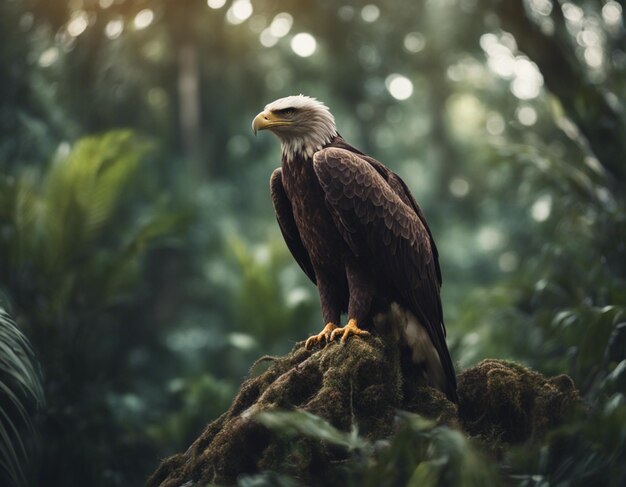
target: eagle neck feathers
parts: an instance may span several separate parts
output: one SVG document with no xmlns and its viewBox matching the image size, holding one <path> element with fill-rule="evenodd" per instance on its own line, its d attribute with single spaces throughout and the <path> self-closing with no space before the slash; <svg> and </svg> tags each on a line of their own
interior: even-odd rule
<svg viewBox="0 0 626 487">
<path fill-rule="evenodd" d="M 301 159 L 312 160 L 314 154 L 332 142 L 333 139 L 338 136 L 333 119 L 326 119 L 323 115 L 312 119 L 307 131 L 301 134 L 295 134 L 291 133 L 288 137 L 282 137 L 278 134 L 281 141 L 282 159 L 287 162 L 291 162 L 296 159 Z"/>
</svg>

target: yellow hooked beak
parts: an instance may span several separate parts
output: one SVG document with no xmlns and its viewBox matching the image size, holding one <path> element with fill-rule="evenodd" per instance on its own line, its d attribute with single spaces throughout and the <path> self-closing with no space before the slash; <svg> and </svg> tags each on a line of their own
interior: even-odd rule
<svg viewBox="0 0 626 487">
<path fill-rule="evenodd" d="M 255 135 L 256 135 L 257 131 L 268 129 L 278 126 L 282 126 L 291 125 L 293 122 L 290 120 L 282 119 L 277 115 L 271 111 L 265 110 L 257 115 L 254 119 L 252 123 L 252 128 Z"/>
</svg>

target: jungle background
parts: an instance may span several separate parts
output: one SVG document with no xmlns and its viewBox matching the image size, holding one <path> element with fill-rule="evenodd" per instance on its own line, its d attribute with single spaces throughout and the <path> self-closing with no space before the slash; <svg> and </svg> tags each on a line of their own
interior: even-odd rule
<svg viewBox="0 0 626 487">
<path fill-rule="evenodd" d="M 316 291 L 291 258 L 275 223 L 268 188 L 269 176 L 280 160 L 279 143 L 267 133 L 253 138 L 250 121 L 271 100 L 300 92 L 322 99 L 335 114 L 341 135 L 400 174 L 424 209 L 438 245 L 444 277 L 443 300 L 450 349 L 459 371 L 486 357 L 515 360 L 548 375 L 568 373 L 580 389 L 588 410 L 529 448 L 513 449 L 491 464 L 494 482 L 521 485 L 624 485 L 626 481 L 626 210 L 626 127 L 623 104 L 626 87 L 626 39 L 623 1 L 489 0 L 304 1 L 248 0 L 1 0 L 0 9 L 0 464 L 2 485 L 99 486 L 141 485 L 162 457 L 185 450 L 206 424 L 226 409 L 253 361 L 263 354 L 282 354 L 322 325 Z M 477 462 L 472 445 L 454 451 L 454 436 L 435 437 L 440 453 L 470 481 Z M 240 485 L 263 485 L 264 479 L 243 478 Z M 405 460 L 417 468 L 420 458 Z"/>
</svg>

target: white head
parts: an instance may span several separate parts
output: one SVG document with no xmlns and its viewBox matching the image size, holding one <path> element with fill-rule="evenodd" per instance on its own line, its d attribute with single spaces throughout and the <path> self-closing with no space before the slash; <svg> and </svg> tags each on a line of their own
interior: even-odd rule
<svg viewBox="0 0 626 487">
<path fill-rule="evenodd" d="M 296 154 L 301 154 L 306 157 L 311 157 L 334 137 L 337 135 L 334 117 L 323 103 L 314 98 L 302 95 L 297 95 L 279 99 L 267 105 L 264 110 L 256 116 L 251 125 L 255 134 L 259 130 L 269 130 L 280 138 L 283 155 L 288 161 L 292 160 Z"/>
</svg>

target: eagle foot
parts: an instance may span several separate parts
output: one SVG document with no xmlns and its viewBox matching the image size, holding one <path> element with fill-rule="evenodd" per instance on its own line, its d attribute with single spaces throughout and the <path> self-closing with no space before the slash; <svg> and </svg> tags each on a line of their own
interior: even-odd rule
<svg viewBox="0 0 626 487">
<path fill-rule="evenodd" d="M 350 335 L 361 336 L 368 336 L 371 334 L 369 332 L 358 328 L 356 319 L 350 319 L 345 327 L 335 328 L 332 332 L 330 336 L 330 341 L 335 341 L 333 340 L 341 334 L 341 342 L 345 344 Z"/>
<path fill-rule="evenodd" d="M 305 347 L 308 350 L 315 346 L 315 345 L 322 344 L 322 347 L 329 343 L 332 339 L 332 334 L 335 329 L 337 329 L 337 326 L 330 322 L 329 322 L 319 334 L 311 336 L 306 340 Z"/>
</svg>

